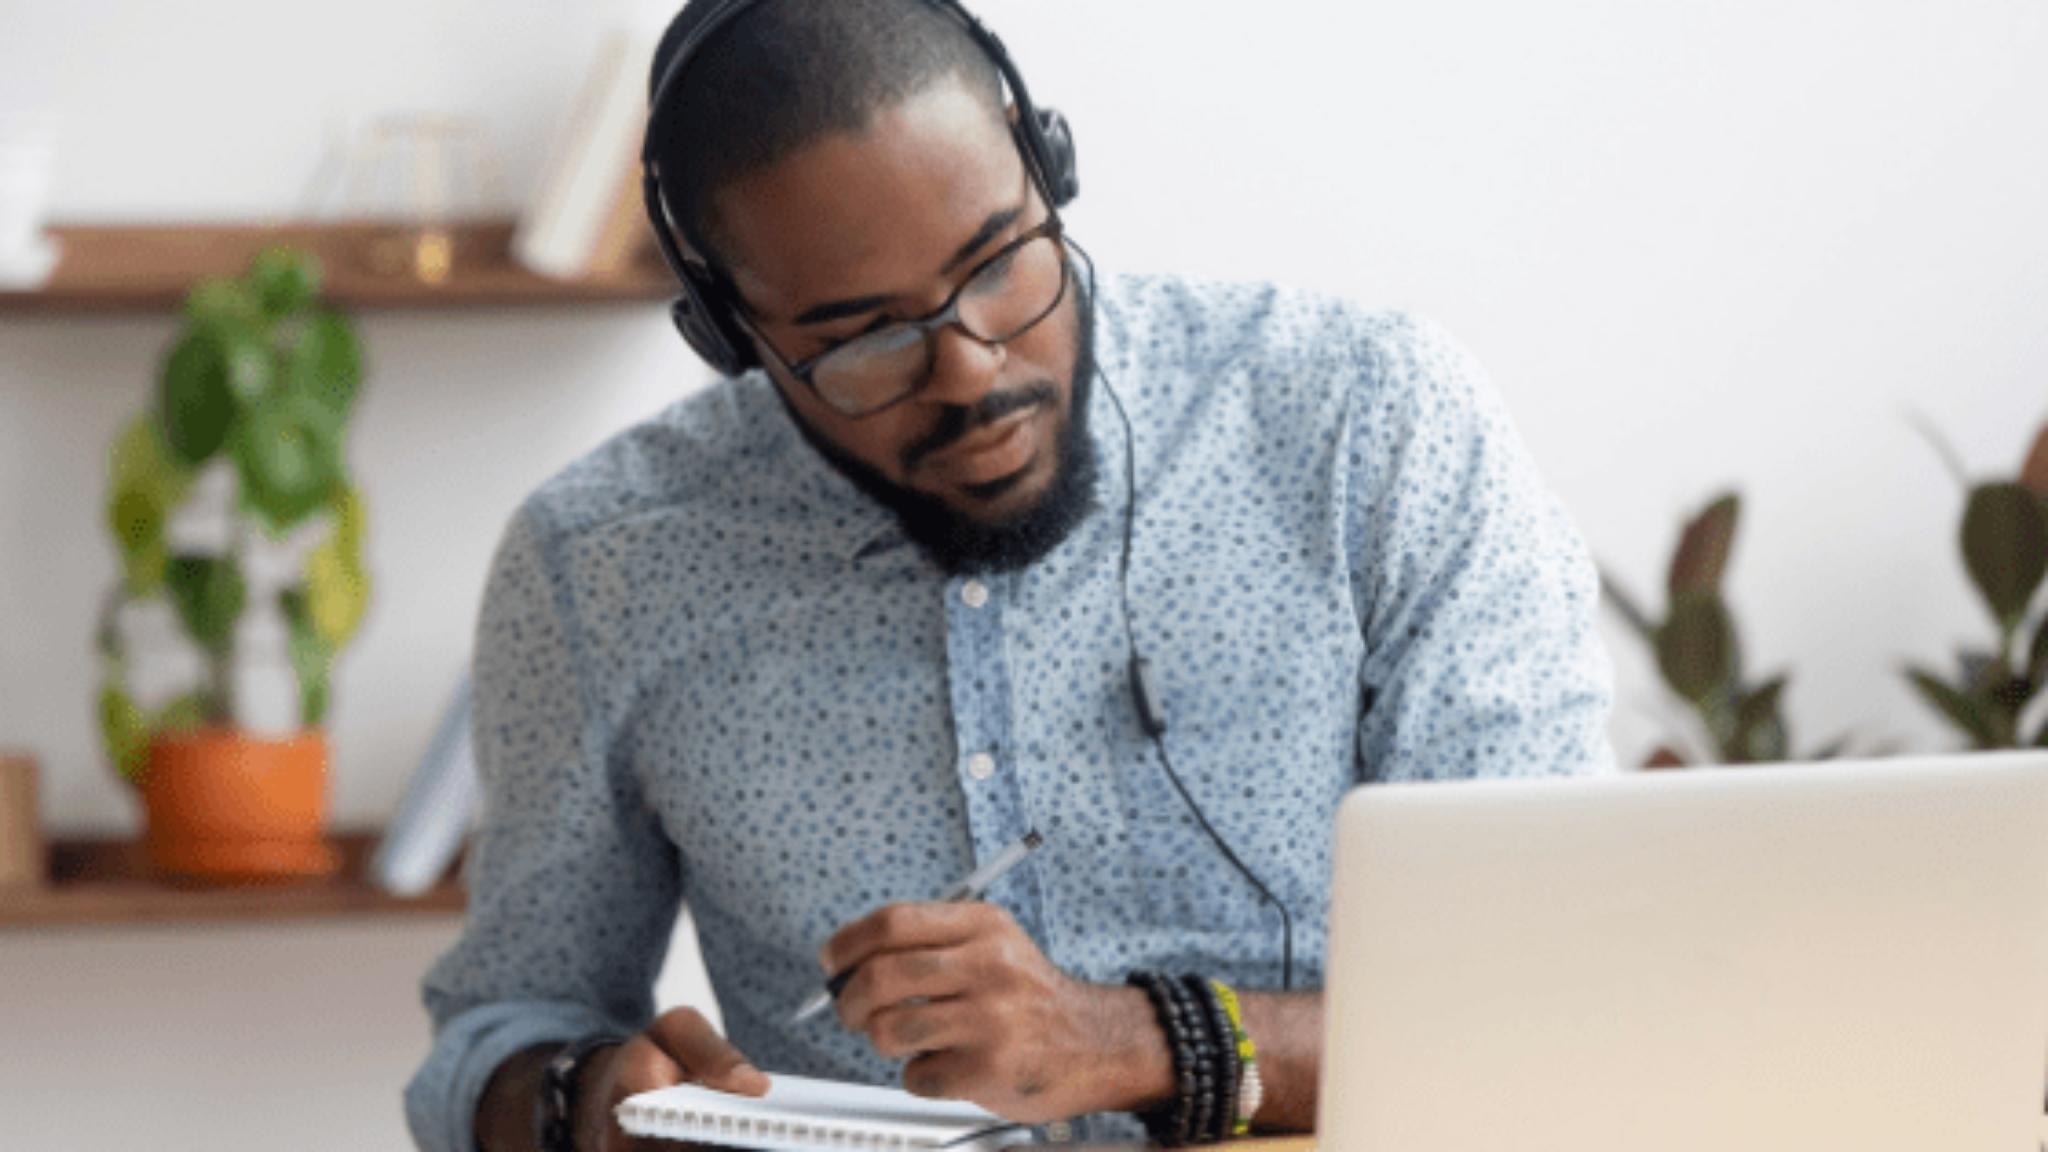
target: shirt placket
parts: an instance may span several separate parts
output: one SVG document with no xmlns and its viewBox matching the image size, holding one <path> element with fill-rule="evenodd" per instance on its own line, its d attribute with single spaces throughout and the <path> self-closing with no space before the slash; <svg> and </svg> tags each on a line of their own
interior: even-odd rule
<svg viewBox="0 0 2048 1152">
<path fill-rule="evenodd" d="M 1019 764 L 1004 632 L 1003 582 L 981 577 L 959 577 L 948 582 L 946 591 L 948 678 L 954 724 L 956 773 L 965 799 L 969 831 L 978 865 L 988 862 L 1031 829 L 1016 768 Z M 1043 906 L 1034 866 L 1028 864 L 1001 880 L 988 897 L 1013 910 L 1028 933 L 1042 938 Z"/>
</svg>

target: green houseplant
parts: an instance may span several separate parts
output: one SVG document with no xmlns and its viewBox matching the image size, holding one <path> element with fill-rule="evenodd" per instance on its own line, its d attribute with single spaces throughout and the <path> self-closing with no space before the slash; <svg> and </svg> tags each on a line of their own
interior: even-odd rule
<svg viewBox="0 0 2048 1152">
<path fill-rule="evenodd" d="M 108 757 L 144 797 L 151 857 L 164 871 L 211 876 L 319 872 L 333 864 L 320 836 L 327 754 L 319 729 L 327 713 L 331 664 L 359 626 L 370 590 L 363 559 L 364 509 L 344 461 L 345 435 L 363 375 L 359 343 L 348 319 L 318 302 L 319 267 L 311 257 L 276 248 L 259 256 L 241 278 L 206 281 L 187 295 L 181 328 L 164 357 L 151 404 L 121 430 L 111 450 L 107 517 L 121 562 L 121 580 L 107 598 L 98 639 L 102 670 L 98 715 Z M 286 633 L 301 731 L 289 739 L 262 739 L 237 727 L 237 635 L 252 595 L 245 562 L 255 547 L 286 549 L 298 543 L 296 576 L 274 593 Z M 162 706 L 145 710 L 132 694 L 120 612 L 130 603 L 167 600 L 183 633 L 204 659 L 196 686 Z M 208 471 L 225 473 L 231 489 L 224 540 L 202 549 L 178 538 L 173 520 Z"/>
<path fill-rule="evenodd" d="M 1909 665 L 1905 672 L 1915 691 L 1979 749 L 2048 746 L 2048 715 L 2042 715 L 2029 731 L 2029 709 L 2048 687 L 2048 605 L 2033 607 L 2048 574 L 2048 427 L 2043 427 L 2017 477 L 1970 483 L 1957 455 L 1930 432 L 1935 445 L 1967 492 L 1959 539 L 1966 571 L 1998 628 L 1994 648 L 1969 648 L 1958 653 L 1956 678 L 1949 680 L 1923 665 Z"/>
<path fill-rule="evenodd" d="M 1726 764 L 1768 763 L 1792 759 L 1790 731 L 1780 705 L 1790 677 L 1781 673 L 1757 683 L 1744 676 L 1740 639 L 1734 616 L 1722 592 L 1739 523 L 1741 502 L 1734 492 L 1720 495 L 1684 525 L 1665 580 L 1670 605 L 1661 618 L 1654 617 L 1607 571 L 1600 574 L 1604 600 L 1651 649 L 1664 684 L 1686 706 L 1704 734 L 1708 760 Z M 1645 767 L 1681 767 L 1689 761 L 1679 749 L 1694 741 L 1674 738 L 1654 751 Z M 1847 747 L 1844 739 L 1809 754 L 1808 759 L 1830 759 Z"/>
</svg>

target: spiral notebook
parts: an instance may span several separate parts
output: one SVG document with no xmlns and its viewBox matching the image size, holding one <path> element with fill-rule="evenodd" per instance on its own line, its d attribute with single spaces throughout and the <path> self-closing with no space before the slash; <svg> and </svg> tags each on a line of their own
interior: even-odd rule
<svg viewBox="0 0 2048 1152">
<path fill-rule="evenodd" d="M 757 1098 L 724 1093 L 689 1084 L 634 1095 L 617 1106 L 616 1115 L 624 1132 L 637 1137 L 714 1143 L 724 1147 L 782 1152 L 844 1152 L 848 1150 L 979 1152 L 1034 1143 L 1032 1131 L 965 1102 L 926 1100 L 899 1090 L 773 1074 L 768 1095 Z"/>
</svg>

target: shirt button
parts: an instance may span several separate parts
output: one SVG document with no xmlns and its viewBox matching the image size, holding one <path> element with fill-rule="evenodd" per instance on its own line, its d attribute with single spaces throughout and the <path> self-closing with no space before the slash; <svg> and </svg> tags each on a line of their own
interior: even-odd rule
<svg viewBox="0 0 2048 1152">
<path fill-rule="evenodd" d="M 1045 1126 L 1046 1137 L 1049 1142 L 1062 1144 L 1070 1142 L 1073 1137 L 1072 1129 L 1069 1123 L 1065 1121 L 1054 1121 Z"/>
<path fill-rule="evenodd" d="M 961 597 L 964 603 L 970 608 L 979 609 L 985 606 L 989 599 L 988 587 L 978 580 L 968 580 L 961 589 Z"/>
<path fill-rule="evenodd" d="M 971 777 L 978 781 L 986 781 L 995 774 L 996 766 L 994 757 L 986 753 L 977 753 L 968 758 L 967 769 Z"/>
</svg>

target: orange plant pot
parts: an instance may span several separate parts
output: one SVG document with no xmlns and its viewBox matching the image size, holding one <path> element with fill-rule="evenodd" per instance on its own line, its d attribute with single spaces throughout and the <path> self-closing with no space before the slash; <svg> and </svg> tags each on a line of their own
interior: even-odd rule
<svg viewBox="0 0 2048 1152">
<path fill-rule="evenodd" d="M 147 818 L 145 845 L 151 865 L 161 873 L 198 880 L 240 882 L 326 876 L 335 871 L 339 856 L 323 838 L 328 755 L 324 734 L 313 729 L 284 740 L 260 739 L 234 729 L 218 728 L 160 737 L 151 743 L 140 788 Z"/>
</svg>

